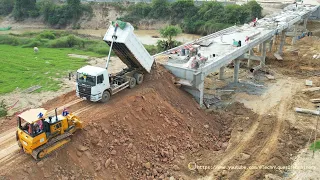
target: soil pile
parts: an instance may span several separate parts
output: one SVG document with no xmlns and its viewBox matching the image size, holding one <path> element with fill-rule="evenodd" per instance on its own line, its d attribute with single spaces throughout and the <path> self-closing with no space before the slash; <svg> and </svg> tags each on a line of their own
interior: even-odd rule
<svg viewBox="0 0 320 180">
<path fill-rule="evenodd" d="M 231 131 L 228 127 L 232 120 L 231 116 L 216 115 L 211 113 L 205 113 L 191 96 L 174 85 L 175 78 L 162 67 L 156 67 L 151 74 L 146 76 L 143 84 L 133 89 L 124 91 L 112 97 L 110 102 L 103 104 L 93 104 L 92 108 L 79 115 L 87 126 L 72 138 L 72 142 L 41 161 L 37 163 L 30 157 L 22 163 L 22 173 L 9 175 L 9 171 L 5 175 L 11 178 L 20 178 L 24 177 L 31 178 L 80 179 L 82 178 L 91 179 L 166 179 L 171 177 L 188 179 L 177 174 L 186 174 L 182 171 L 189 171 L 182 161 L 186 160 L 186 155 L 200 150 L 217 151 L 226 149 Z"/>
</svg>

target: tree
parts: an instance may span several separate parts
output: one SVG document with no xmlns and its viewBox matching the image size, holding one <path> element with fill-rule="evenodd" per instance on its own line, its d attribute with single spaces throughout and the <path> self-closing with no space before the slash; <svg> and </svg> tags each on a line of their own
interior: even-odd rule
<svg viewBox="0 0 320 180">
<path fill-rule="evenodd" d="M 79 0 L 67 0 L 67 6 L 69 10 L 70 15 L 76 20 L 78 20 L 80 18 L 82 10 L 81 3 L 81 1 Z"/>
<path fill-rule="evenodd" d="M 152 9 L 149 15 L 153 18 L 155 19 L 159 19 L 168 17 L 170 15 L 169 4 L 167 0 L 153 0 L 152 3 Z"/>
<path fill-rule="evenodd" d="M 193 16 L 197 13 L 198 9 L 194 4 L 193 0 L 179 0 L 177 1 L 172 3 L 171 6 L 171 18 L 177 20 L 183 20 L 184 18 L 188 18 Z"/>
<path fill-rule="evenodd" d="M 176 36 L 182 32 L 181 28 L 177 26 L 174 26 L 170 25 L 162 29 L 160 29 L 160 33 L 162 37 L 167 38 L 167 41 L 158 41 L 158 47 L 162 47 L 163 50 L 165 50 L 169 49 L 173 47 L 178 43 L 174 41 L 171 39 L 175 36 Z"/>
<path fill-rule="evenodd" d="M 14 10 L 13 11 L 13 15 L 15 19 L 15 20 L 20 21 L 30 16 L 34 17 L 38 15 L 39 15 L 38 12 L 36 5 L 36 0 L 15 0 Z"/>
<path fill-rule="evenodd" d="M 262 9 L 263 9 L 257 2 L 253 0 L 254 1 L 249 1 L 248 3 L 244 4 L 244 8 L 247 9 L 250 15 L 250 20 L 251 20 L 257 17 L 260 18 L 262 17 Z"/>
<path fill-rule="evenodd" d="M 168 40 L 169 45 L 172 41 L 172 39 L 175 35 L 176 36 L 181 33 L 182 33 L 182 31 L 180 27 L 176 26 L 174 26 L 170 25 L 162 29 L 160 29 L 160 32 L 161 36 L 168 39 Z"/>
<path fill-rule="evenodd" d="M 10 14 L 13 10 L 14 6 L 14 1 L 12 0 L 0 0 L 0 15 L 6 15 Z"/>
</svg>

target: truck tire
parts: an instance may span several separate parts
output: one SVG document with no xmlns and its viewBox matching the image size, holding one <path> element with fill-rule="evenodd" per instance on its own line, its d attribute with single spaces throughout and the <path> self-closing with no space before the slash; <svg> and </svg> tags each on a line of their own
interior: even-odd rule
<svg viewBox="0 0 320 180">
<path fill-rule="evenodd" d="M 130 78 L 129 83 L 129 88 L 131 89 L 135 87 L 136 83 L 136 79 L 134 78 Z"/>
<path fill-rule="evenodd" d="M 103 91 L 105 92 L 103 93 L 100 101 L 103 103 L 107 102 L 108 100 L 109 102 L 110 96 L 110 92 L 106 90 L 107 91 Z"/>
<path fill-rule="evenodd" d="M 136 83 L 139 85 L 143 82 L 143 78 L 144 78 L 143 74 L 136 73 L 135 75 L 134 73 L 134 78 L 136 79 Z"/>
</svg>

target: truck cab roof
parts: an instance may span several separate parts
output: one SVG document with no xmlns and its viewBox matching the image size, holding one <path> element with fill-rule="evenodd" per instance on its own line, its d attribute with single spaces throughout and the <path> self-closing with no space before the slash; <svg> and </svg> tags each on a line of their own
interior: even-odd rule
<svg viewBox="0 0 320 180">
<path fill-rule="evenodd" d="M 105 68 L 97 67 L 88 65 L 86 66 L 85 66 L 77 70 L 78 73 L 83 73 L 88 74 L 92 76 L 96 76 L 101 74 L 105 71 L 107 70 Z"/>
</svg>

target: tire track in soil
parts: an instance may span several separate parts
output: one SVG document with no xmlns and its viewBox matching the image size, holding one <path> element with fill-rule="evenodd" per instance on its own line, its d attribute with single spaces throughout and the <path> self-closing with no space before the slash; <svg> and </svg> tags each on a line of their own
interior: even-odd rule
<svg viewBox="0 0 320 180">
<path fill-rule="evenodd" d="M 254 166 L 265 165 L 272 155 L 272 151 L 273 152 L 277 149 L 278 139 L 279 135 L 280 137 L 280 131 L 282 127 L 286 117 L 287 111 L 286 107 L 288 107 L 290 102 L 291 98 L 284 97 L 280 102 L 280 103 L 277 108 L 274 108 L 274 111 L 277 112 L 277 116 L 275 124 L 273 128 L 271 128 L 272 132 L 269 133 L 270 135 L 267 139 L 263 145 L 264 146 L 258 149 L 262 149 L 260 151 L 251 155 L 252 156 L 257 158 L 250 164 Z M 240 179 L 243 180 L 250 179 L 250 177 L 253 173 L 251 169 L 247 169 L 249 170 L 245 170 Z M 293 88 L 292 85 L 291 88 Z M 293 95 L 293 93 L 290 94 Z"/>
<path fill-rule="evenodd" d="M 261 98 L 261 105 L 256 111 L 259 115 L 255 121 L 244 134 L 241 135 L 242 139 L 236 143 L 232 141 L 231 145 L 221 159 L 215 165 L 216 167 L 220 167 L 228 165 L 233 160 L 241 153 L 245 151 L 250 146 L 251 142 L 255 141 L 259 133 L 258 130 L 263 127 L 264 117 L 271 112 L 272 109 L 278 110 L 276 123 L 271 123 L 270 126 L 275 125 L 275 127 L 270 129 L 273 131 L 267 134 L 269 135 L 266 139 L 262 144 L 262 147 L 256 147 L 257 149 L 251 155 L 251 157 L 257 157 L 256 161 L 258 165 L 267 160 L 268 160 L 268 153 L 269 153 L 276 149 L 277 141 L 280 131 L 283 120 L 286 113 L 284 112 L 288 104 L 288 102 L 300 86 L 299 84 L 293 83 L 289 84 L 289 88 L 287 83 L 283 83 L 279 89 L 268 92 L 265 96 Z M 208 176 L 200 180 L 205 180 L 214 179 L 216 173 L 221 170 L 215 169 L 210 172 Z M 239 179 L 248 179 L 248 176 L 250 176 L 251 171 L 246 171 L 240 175 Z M 270 99 L 273 97 L 276 92 L 276 96 L 281 98 L 277 104 L 275 105 L 273 100 Z M 290 88 L 292 91 L 282 91 L 282 90 Z M 258 155 L 255 155 L 257 151 Z"/>
</svg>

